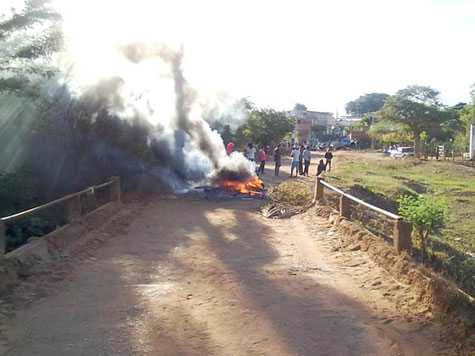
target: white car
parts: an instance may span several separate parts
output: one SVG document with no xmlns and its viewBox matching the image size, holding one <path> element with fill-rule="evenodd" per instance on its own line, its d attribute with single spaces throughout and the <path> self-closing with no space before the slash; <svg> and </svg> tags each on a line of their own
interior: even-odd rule
<svg viewBox="0 0 475 356">
<path fill-rule="evenodd" d="M 399 158 L 412 157 L 414 156 L 414 152 L 413 148 L 409 147 L 400 147 L 395 150 L 393 150 L 390 152 L 390 156 L 393 158 Z"/>
</svg>

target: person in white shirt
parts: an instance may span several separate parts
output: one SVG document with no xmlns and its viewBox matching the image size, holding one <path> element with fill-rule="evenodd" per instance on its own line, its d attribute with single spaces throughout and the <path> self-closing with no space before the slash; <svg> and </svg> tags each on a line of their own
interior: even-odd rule
<svg viewBox="0 0 475 356">
<path fill-rule="evenodd" d="M 247 159 L 253 162 L 255 162 L 255 159 L 256 149 L 253 145 L 252 143 L 248 143 L 248 147 L 246 148 L 245 155 Z"/>
<path fill-rule="evenodd" d="M 296 176 L 297 178 L 300 159 L 299 160 L 300 155 L 300 151 L 298 148 L 298 146 L 294 146 L 292 152 L 291 150 L 290 156 L 292 157 L 291 168 L 291 178 L 293 175 L 294 168 L 296 171 L 295 178 Z"/>
</svg>

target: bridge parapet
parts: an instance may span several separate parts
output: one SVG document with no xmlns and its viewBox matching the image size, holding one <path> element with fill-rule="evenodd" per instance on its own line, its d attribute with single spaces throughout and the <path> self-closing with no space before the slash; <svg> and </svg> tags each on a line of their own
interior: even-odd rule
<svg viewBox="0 0 475 356">
<path fill-rule="evenodd" d="M 69 223 L 76 221 L 82 217 L 84 212 L 81 196 L 89 196 L 94 200 L 97 191 L 104 189 L 108 189 L 107 202 L 120 202 L 121 198 L 121 192 L 120 177 L 114 176 L 107 182 L 89 187 L 83 190 L 55 200 L 31 209 L 8 216 L 0 218 L 0 257 L 5 256 L 6 238 L 6 224 L 11 223 L 18 219 L 22 218 L 63 203 L 66 203 L 67 211 L 67 219 Z"/>
</svg>

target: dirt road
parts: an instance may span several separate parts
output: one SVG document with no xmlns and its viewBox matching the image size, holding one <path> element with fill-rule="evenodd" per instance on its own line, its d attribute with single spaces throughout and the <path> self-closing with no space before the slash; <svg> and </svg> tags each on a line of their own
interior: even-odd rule
<svg viewBox="0 0 475 356">
<path fill-rule="evenodd" d="M 11 295 L 0 301 L 2 355 L 191 355 L 346 356 L 379 355 L 384 356 L 437 355 L 432 345 L 435 336 L 420 330 L 420 325 L 396 310 L 384 292 L 395 286 L 395 281 L 372 263 L 360 251 L 350 254 L 330 252 L 327 222 L 309 213 L 284 220 L 265 220 L 258 212 L 258 202 L 237 200 L 222 202 L 205 201 L 197 198 L 184 196 L 126 203 L 120 213 L 94 232 L 98 239 L 78 255 L 67 258 L 59 265 L 27 280 Z"/>
</svg>

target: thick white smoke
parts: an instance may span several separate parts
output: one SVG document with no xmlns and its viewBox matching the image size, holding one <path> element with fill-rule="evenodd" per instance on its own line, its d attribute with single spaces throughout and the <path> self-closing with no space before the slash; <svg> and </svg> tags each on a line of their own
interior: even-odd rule
<svg viewBox="0 0 475 356">
<path fill-rule="evenodd" d="M 121 46 L 117 52 L 129 61 L 123 65 L 128 67 L 124 74 L 103 79 L 83 91 L 82 98 L 95 110 L 106 109 L 122 118 L 142 118 L 156 124 L 157 129 L 151 131 L 151 144 L 153 149 L 166 159 L 162 167 L 157 167 L 155 173 L 160 179 L 174 188 L 181 188 L 188 183 L 205 179 L 213 181 L 224 179 L 246 179 L 254 174 L 254 165 L 238 152 L 228 156 L 222 139 L 218 132 L 214 131 L 203 118 L 203 100 L 197 101 L 198 94 L 187 83 L 184 77 L 182 65 L 183 50 L 176 51 L 160 43 L 146 44 L 138 41 Z M 226 113 L 230 124 L 241 122 L 244 116 L 239 110 L 239 106 L 235 106 Z M 174 106 L 169 116 L 164 114 L 163 106 Z M 137 81 L 132 74 L 137 73 L 148 80 Z M 168 92 L 175 95 L 163 95 L 163 88 L 168 88 Z M 236 116 L 235 122 L 229 114 L 234 112 Z M 163 67 L 165 63 L 169 73 Z"/>
</svg>

